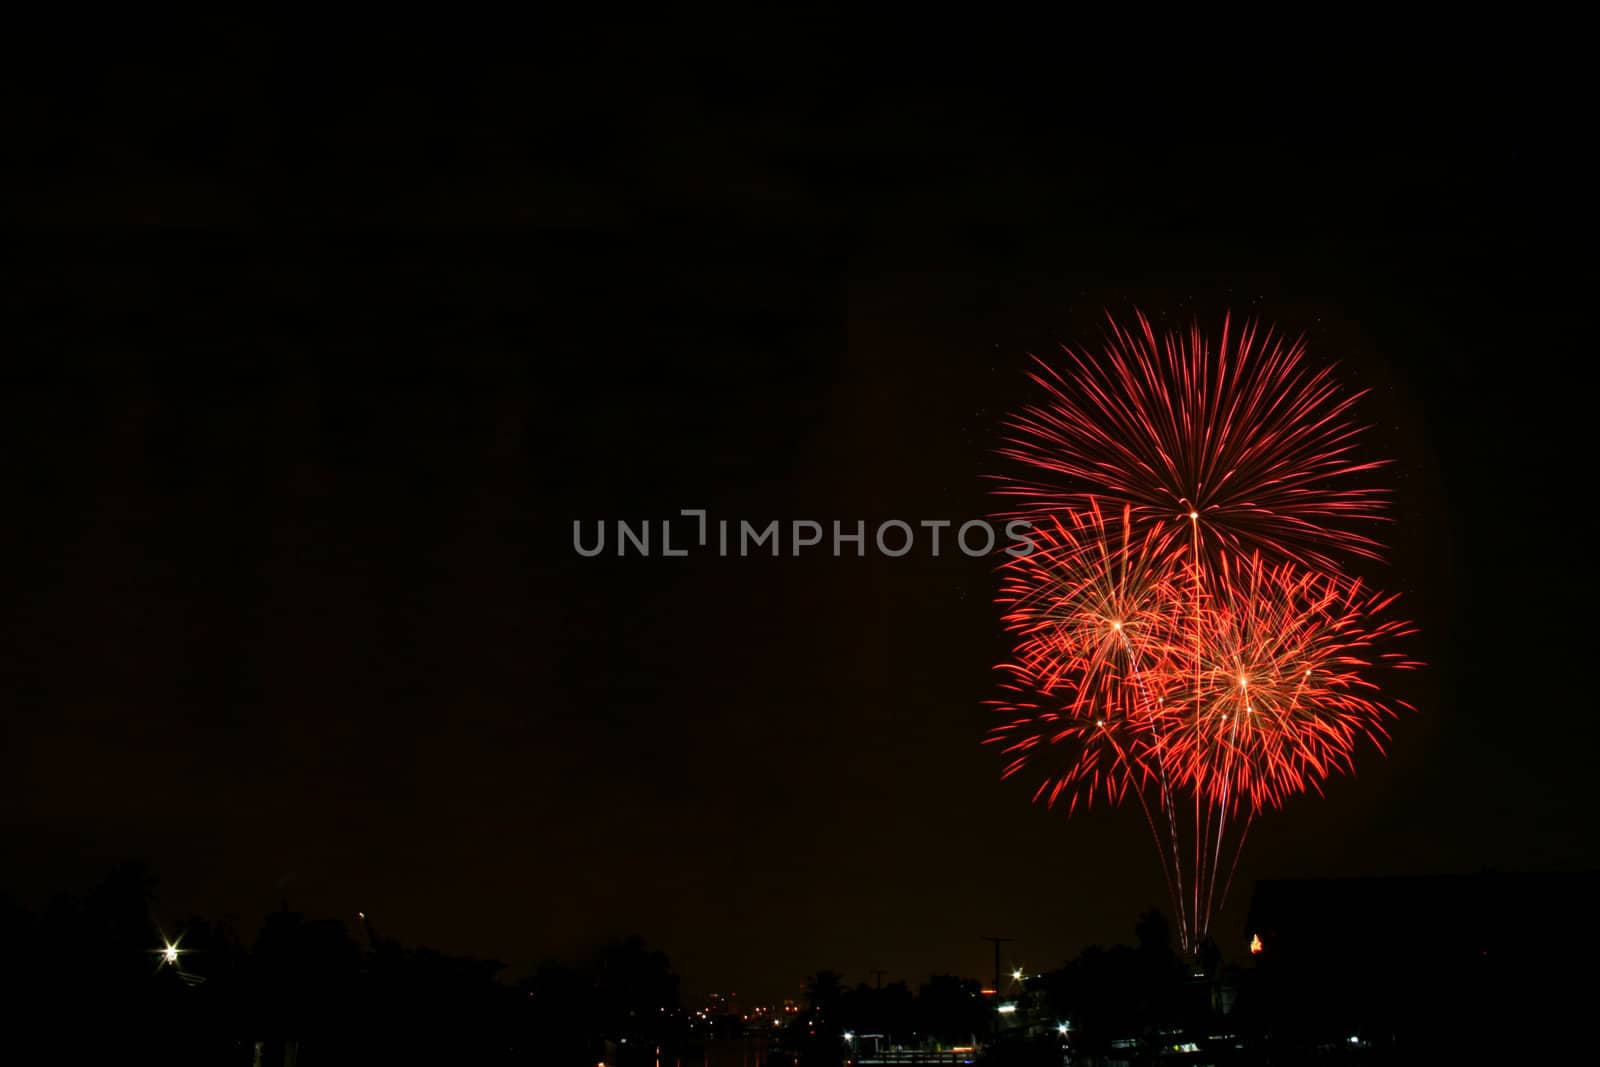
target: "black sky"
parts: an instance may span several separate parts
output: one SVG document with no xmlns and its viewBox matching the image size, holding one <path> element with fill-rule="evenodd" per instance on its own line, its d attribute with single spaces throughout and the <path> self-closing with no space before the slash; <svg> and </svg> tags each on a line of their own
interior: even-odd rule
<svg viewBox="0 0 1600 1067">
<path fill-rule="evenodd" d="M 1592 626 L 1593 208 L 1575 146 L 1527 109 L 1396 105 L 1375 118 L 1274 100 L 1113 123 L 1069 84 L 789 78 L 755 54 L 597 68 L 549 43 L 519 70 L 446 61 L 358 75 L 338 49 L 292 61 L 249 47 L 199 72 L 121 62 L 19 80 L 7 121 L 4 331 L 0 807 L 8 882 L 26 892 L 75 883 L 125 855 L 145 856 L 162 880 L 163 910 L 231 916 L 246 930 L 284 898 L 309 913 L 374 916 L 384 934 L 520 963 L 634 929 L 666 949 L 692 988 L 779 995 L 812 970 L 985 973 L 985 933 L 1015 936 L 1019 963 L 1051 966 L 1090 942 L 1127 938 L 1137 910 L 1162 901 L 1159 870 L 1136 810 L 1065 819 L 1032 808 L 979 744 L 1000 640 L 986 565 L 962 558 L 578 559 L 572 520 L 661 519 L 693 506 L 728 519 L 966 519 L 985 515 L 1000 418 L 1029 399 L 1027 354 L 1097 339 L 1102 309 L 1216 325 L 1224 309 L 1273 319 L 1363 389 L 1368 453 L 1396 460 L 1392 560 L 1369 577 L 1404 594 L 1428 669 L 1405 684 L 1422 713 L 1397 725 L 1391 756 L 1257 824 L 1239 878 L 1594 867 Z"/>
</svg>

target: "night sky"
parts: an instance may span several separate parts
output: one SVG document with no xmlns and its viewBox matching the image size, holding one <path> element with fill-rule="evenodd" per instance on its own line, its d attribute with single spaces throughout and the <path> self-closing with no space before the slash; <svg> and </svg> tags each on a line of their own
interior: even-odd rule
<svg viewBox="0 0 1600 1067">
<path fill-rule="evenodd" d="M 668 952 L 690 990 L 785 996 L 816 968 L 921 981 L 930 971 L 987 974 L 990 934 L 1013 936 L 1017 963 L 1049 968 L 1088 945 L 1130 939 L 1137 912 L 1165 901 L 1158 864 L 1137 808 L 1067 818 L 1035 808 L 980 741 L 1003 643 L 989 564 L 963 557 L 578 558 L 572 521 L 666 519 L 695 506 L 727 520 L 965 520 L 990 514 L 1001 419 L 1039 395 L 1023 376 L 1030 354 L 1097 342 L 1104 310 L 1217 329 L 1224 309 L 1277 322 L 1361 390 L 1365 456 L 1394 459 L 1390 560 L 1362 573 L 1401 594 L 1427 667 L 1396 692 L 1422 709 L 1396 724 L 1391 754 L 1256 823 L 1219 934 L 1237 958 L 1251 881 L 1271 877 L 1590 869 L 1596 866 L 1592 660 L 1593 206 L 1572 144 L 1543 134 L 1519 109 L 1392 107 L 1378 120 L 1276 98 L 1237 112 L 1196 102 L 1194 115 L 1110 123 L 1070 80 L 796 77 L 798 64 L 748 50 L 594 65 L 547 40 L 514 72 L 444 61 L 353 73 L 339 47 L 290 61 L 247 47 L 198 72 L 109 61 L 23 82 L 6 121 L 0 559 L 0 866 L 21 895 L 81 885 L 124 856 L 144 857 L 161 880 L 161 915 L 229 917 L 246 935 L 281 902 L 314 915 L 370 915 L 383 935 L 525 965 L 634 930 Z"/>
</svg>

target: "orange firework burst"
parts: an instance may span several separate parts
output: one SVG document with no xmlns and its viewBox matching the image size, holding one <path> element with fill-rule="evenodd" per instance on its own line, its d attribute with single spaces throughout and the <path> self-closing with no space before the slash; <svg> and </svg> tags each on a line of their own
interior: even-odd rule
<svg viewBox="0 0 1600 1067">
<path fill-rule="evenodd" d="M 1395 598 L 1369 592 L 1336 564 L 1336 555 L 1376 558 L 1380 546 L 1350 521 L 1380 518 L 1385 494 L 1351 479 L 1381 466 L 1353 458 L 1352 397 L 1340 396 L 1330 372 L 1305 369 L 1302 348 L 1248 326 L 1234 338 L 1226 321 L 1214 348 L 1196 330 L 1159 339 L 1141 314 L 1136 332 L 1113 326 L 1102 362 L 1069 352 L 1070 370 L 1034 374 L 1050 398 L 1013 421 L 1004 455 L 1030 467 L 1030 476 L 1001 488 L 1034 523 L 1035 552 L 1004 563 L 998 602 L 1016 645 L 1000 698 L 990 702 L 1003 717 L 987 738 L 1007 755 L 1002 777 L 1037 773 L 1034 800 L 1073 811 L 1099 797 L 1114 803 L 1135 796 L 1153 832 L 1187 946 L 1206 937 L 1227 841 L 1233 845 L 1224 898 L 1251 818 L 1340 770 L 1350 770 L 1362 739 L 1380 742 L 1399 702 L 1385 701 L 1372 675 L 1379 669 L 1417 666 L 1389 645 L 1413 632 L 1409 624 L 1385 618 Z"/>
<path fill-rule="evenodd" d="M 1319 787 L 1320 780 L 1341 769 L 1353 771 L 1353 756 L 1360 741 L 1387 739 L 1386 722 L 1404 702 L 1385 702 L 1371 676 L 1377 668 L 1411 668 L 1418 665 L 1400 653 L 1385 650 L 1394 639 L 1414 633 L 1410 623 L 1384 618 L 1395 597 L 1367 593 L 1359 583 L 1282 564 L 1268 567 L 1258 556 L 1224 565 L 1199 631 L 1202 640 L 1197 700 L 1175 702 L 1164 709 L 1162 732 L 1170 739 L 1179 777 L 1217 806 L 1257 810 L 1279 806 L 1288 795 Z"/>
</svg>

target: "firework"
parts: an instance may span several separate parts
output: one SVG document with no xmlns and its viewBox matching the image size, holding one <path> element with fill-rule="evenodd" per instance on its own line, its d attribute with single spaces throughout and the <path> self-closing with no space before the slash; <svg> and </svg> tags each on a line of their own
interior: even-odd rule
<svg viewBox="0 0 1600 1067">
<path fill-rule="evenodd" d="M 1008 778 L 1032 766 L 1030 759 L 1042 746 L 1050 746 L 1056 755 L 1068 753 L 1043 774 L 1032 798 L 1051 807 L 1061 804 L 1070 814 L 1081 804 L 1089 808 L 1097 795 L 1114 804 L 1123 801 L 1130 791 L 1139 796 L 1149 716 L 1106 709 L 1091 710 L 1072 686 L 1046 685 L 1026 668 L 1012 663 L 1003 668 L 1010 677 L 1001 685 L 1007 696 L 989 702 L 1006 720 L 994 728 L 986 742 L 1000 745 L 1007 761 L 1002 777 Z"/>
<path fill-rule="evenodd" d="M 1076 690 L 1078 704 L 1103 710 L 1157 697 L 1166 676 L 1166 660 L 1174 651 L 1169 641 L 1181 609 L 1173 583 L 1182 562 L 1181 553 L 1164 543 L 1153 531 L 1135 535 L 1129 508 L 1124 507 L 1119 521 L 1107 521 L 1092 498 L 1085 513 L 1066 511 L 1031 531 L 1035 551 L 1007 563 L 998 602 L 1007 610 L 1002 621 L 1017 636 L 1017 660 L 1048 690 L 1067 682 Z"/>
<path fill-rule="evenodd" d="M 1388 720 L 1408 704 L 1385 700 L 1373 676 L 1383 669 L 1407 669 L 1418 665 L 1392 648 L 1396 640 L 1414 632 L 1409 622 L 1385 618 L 1395 597 L 1366 592 L 1360 582 L 1299 569 L 1287 563 L 1270 567 L 1255 557 L 1223 567 L 1199 630 L 1202 646 L 1196 699 L 1167 704 L 1160 729 L 1170 742 L 1176 776 L 1218 807 L 1258 811 L 1279 806 L 1288 795 L 1319 787 L 1319 781 L 1341 770 L 1352 771 L 1356 747 L 1365 739 L 1381 750 Z"/>
<path fill-rule="evenodd" d="M 1226 855 L 1225 900 L 1251 818 L 1352 765 L 1360 744 L 1386 739 L 1385 722 L 1406 704 L 1386 700 L 1372 676 L 1382 669 L 1417 666 L 1390 645 L 1414 631 L 1388 616 L 1395 598 L 1370 592 L 1339 565 L 1336 556 L 1376 558 L 1381 545 L 1355 527 L 1381 515 L 1385 493 L 1360 481 L 1380 464 L 1354 458 L 1353 396 L 1341 396 L 1330 373 L 1305 368 L 1303 348 L 1249 325 L 1234 337 L 1227 321 L 1214 348 L 1198 331 L 1158 339 L 1142 314 L 1135 332 L 1114 325 L 1102 362 L 1071 353 L 1065 375 L 1047 367 L 1033 376 L 1050 398 L 1012 421 L 1002 454 L 1025 465 L 1030 474 L 1000 489 L 1034 525 L 1035 552 L 1004 563 L 998 603 L 1015 644 L 988 739 L 1006 755 L 1003 776 L 1035 775 L 1034 801 L 1066 809 L 1136 798 L 1151 828 L 1187 946 L 1205 937 Z"/>
<path fill-rule="evenodd" d="M 1127 502 L 1139 524 L 1152 524 L 1174 540 L 1197 534 L 1211 549 L 1268 555 L 1336 569 L 1333 552 L 1375 557 L 1380 545 L 1360 529 L 1381 516 L 1388 494 L 1362 480 L 1383 464 L 1355 460 L 1351 450 L 1360 429 L 1349 418 L 1359 394 L 1341 395 L 1330 368 L 1312 371 L 1306 364 L 1304 346 L 1249 324 L 1235 334 L 1227 318 L 1214 344 L 1195 328 L 1160 339 L 1142 313 L 1131 331 L 1112 321 L 1099 359 L 1067 348 L 1065 372 L 1042 362 L 1031 377 L 1046 392 L 1047 403 L 1027 407 L 1010 422 L 1002 455 L 1029 468 L 1029 477 L 1005 482 L 998 492 L 1014 499 L 1014 515 L 1038 519 L 1063 510 L 1086 511 L 1091 500 Z"/>
</svg>

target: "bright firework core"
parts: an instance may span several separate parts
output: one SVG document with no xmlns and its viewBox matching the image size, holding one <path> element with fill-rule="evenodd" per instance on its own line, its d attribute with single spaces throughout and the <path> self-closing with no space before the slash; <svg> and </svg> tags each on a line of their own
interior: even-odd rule
<svg viewBox="0 0 1600 1067">
<path fill-rule="evenodd" d="M 1386 617 L 1394 598 L 1368 592 L 1340 559 L 1376 559 L 1380 545 L 1357 527 L 1381 516 L 1386 493 L 1363 482 L 1380 464 L 1352 459 L 1356 429 L 1348 420 L 1356 396 L 1341 396 L 1329 369 L 1313 372 L 1303 365 L 1304 349 L 1250 325 L 1234 337 L 1226 320 L 1214 345 L 1195 329 L 1158 339 L 1142 314 L 1132 331 L 1113 324 L 1100 359 L 1069 352 L 1063 370 L 1044 365 L 1033 376 L 1049 399 L 1012 420 L 1003 454 L 1029 471 L 1000 490 L 1034 526 L 1036 553 L 1004 563 L 998 602 L 1015 643 L 1001 698 L 990 702 L 1004 717 L 987 738 L 1007 755 L 1003 775 L 1037 774 L 1034 800 L 1074 812 L 1080 804 L 1136 798 L 1153 833 L 1186 948 L 1206 938 L 1212 913 L 1226 898 L 1247 829 L 1256 815 L 1352 766 L 1360 742 L 1386 739 L 1384 723 L 1404 703 L 1384 701 L 1373 675 L 1377 670 L 1418 665 L 1388 647 L 1411 626 Z"/>
</svg>

